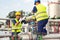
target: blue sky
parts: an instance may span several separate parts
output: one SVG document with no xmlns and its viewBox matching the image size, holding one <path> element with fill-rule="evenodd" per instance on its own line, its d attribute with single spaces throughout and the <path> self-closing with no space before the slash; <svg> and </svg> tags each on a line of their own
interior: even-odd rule
<svg viewBox="0 0 60 40">
<path fill-rule="evenodd" d="M 30 12 L 32 9 L 34 5 L 34 0 L 0 0 L 0 18 L 5 18 L 9 12 L 16 10 L 17 11 L 21 10 L 28 11 Z M 41 3 L 45 5 L 46 7 L 47 5 L 47 0 L 41 0 Z"/>
</svg>

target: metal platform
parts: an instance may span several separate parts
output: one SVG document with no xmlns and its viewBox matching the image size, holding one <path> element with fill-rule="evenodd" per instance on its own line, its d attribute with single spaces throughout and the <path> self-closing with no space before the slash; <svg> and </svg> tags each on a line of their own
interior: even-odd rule
<svg viewBox="0 0 60 40">
<path fill-rule="evenodd" d="M 48 34 L 50 35 L 43 36 L 43 40 L 60 40 L 60 34 Z"/>
</svg>

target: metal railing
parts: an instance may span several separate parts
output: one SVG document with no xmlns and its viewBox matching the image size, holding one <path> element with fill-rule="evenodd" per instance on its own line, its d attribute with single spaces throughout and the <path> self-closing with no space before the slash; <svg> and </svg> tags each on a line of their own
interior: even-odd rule
<svg viewBox="0 0 60 40">
<path fill-rule="evenodd" d="M 49 19 L 47 26 L 48 24 L 47 28 L 48 34 L 49 35 L 43 36 L 43 40 L 60 40 L 60 19 Z"/>
<path fill-rule="evenodd" d="M 43 40 L 50 40 L 51 39 L 52 40 L 57 39 L 58 40 L 59 39 L 60 40 L 60 35 L 59 37 L 60 33 L 59 35 L 60 31 L 60 19 L 49 19 L 47 26 L 48 24 L 47 28 L 48 27 L 47 31 L 48 29 L 49 34 L 45 36 L 43 36 Z M 12 28 L 11 28 L 8 30 L 8 28 L 2 28 L 4 29 L 0 28 L 0 31 L 5 31 L 6 34 L 6 31 L 10 31 L 8 32 L 11 33 Z M 0 37 L 8 37 L 9 36 L 10 37 L 12 35 L 7 35 L 3 36 L 5 35 L 0 35 Z M 10 20 L 11 21 L 11 19 L 7 19 L 1 18 L 0 20 Z M 27 35 L 29 36 L 28 33 Z M 10 24 L 11 27 L 11 23 Z M 54 34 L 52 34 L 53 32 Z M 53 35 L 53 37 L 51 36 Z M 22 34 L 22 33 L 21 32 L 21 34 Z M 36 35 L 35 34 L 35 36 L 36 36 Z M 57 37 L 57 35 L 58 35 L 58 36 Z"/>
</svg>

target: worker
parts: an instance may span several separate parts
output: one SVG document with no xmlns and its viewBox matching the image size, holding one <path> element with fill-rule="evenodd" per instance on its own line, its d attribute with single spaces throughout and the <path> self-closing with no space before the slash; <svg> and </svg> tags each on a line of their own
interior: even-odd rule
<svg viewBox="0 0 60 40">
<path fill-rule="evenodd" d="M 21 21 L 19 21 L 21 17 L 21 12 L 16 12 L 15 15 L 17 17 L 14 20 L 12 20 L 12 28 L 15 28 L 19 30 L 16 30 L 17 33 L 16 34 L 18 38 L 18 40 L 20 40 L 20 39 L 17 34 L 20 33 L 22 31 L 21 28 L 22 28 L 22 24 Z M 12 29 L 12 40 L 14 40 L 14 34 L 15 34 L 15 30 L 14 29 Z M 18 28 L 19 28 L 19 29 Z"/>
<path fill-rule="evenodd" d="M 46 34 L 47 30 L 46 32 L 46 28 L 45 30 L 44 28 L 46 25 L 48 21 L 48 16 L 46 11 L 46 7 L 42 4 L 41 4 L 40 0 L 35 0 L 34 6 L 32 11 L 35 15 L 38 27 L 37 34 L 38 35 Z"/>
<path fill-rule="evenodd" d="M 7 28 L 11 28 L 10 24 L 10 20 L 6 20 L 6 26 Z"/>
</svg>

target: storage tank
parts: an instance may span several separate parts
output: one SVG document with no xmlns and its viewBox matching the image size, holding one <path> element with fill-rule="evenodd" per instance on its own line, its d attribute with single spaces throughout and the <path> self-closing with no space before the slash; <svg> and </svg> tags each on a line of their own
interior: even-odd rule
<svg viewBox="0 0 60 40">
<path fill-rule="evenodd" d="M 48 3 L 48 11 L 50 18 L 56 17 L 54 18 L 60 17 L 60 0 L 49 0 Z"/>
</svg>

